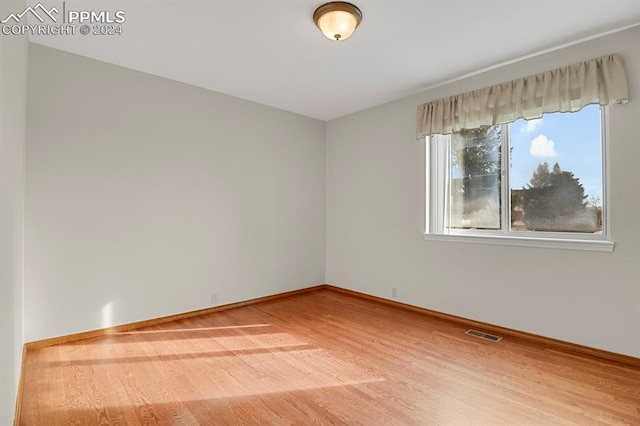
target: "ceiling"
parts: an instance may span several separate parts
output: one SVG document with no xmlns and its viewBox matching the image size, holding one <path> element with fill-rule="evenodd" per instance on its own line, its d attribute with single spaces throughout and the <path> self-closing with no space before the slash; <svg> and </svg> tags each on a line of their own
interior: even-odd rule
<svg viewBox="0 0 640 426">
<path fill-rule="evenodd" d="M 504 0 L 352 0 L 363 12 L 363 21 L 351 38 L 342 42 L 333 42 L 325 38 L 313 23 L 312 14 L 323 0 L 65 0 L 66 10 L 124 10 L 126 17 L 121 36 L 31 36 L 32 42 L 231 95 L 322 120 L 329 120 L 374 106 L 476 71 L 578 40 L 640 23 L 640 0 L 539 0 L 529 2 Z M 59 5 L 62 1 L 41 0 L 45 6 Z"/>
</svg>

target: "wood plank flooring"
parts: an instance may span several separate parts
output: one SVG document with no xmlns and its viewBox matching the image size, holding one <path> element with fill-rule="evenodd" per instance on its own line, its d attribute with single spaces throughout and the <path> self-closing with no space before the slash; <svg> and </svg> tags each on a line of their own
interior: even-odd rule
<svg viewBox="0 0 640 426">
<path fill-rule="evenodd" d="M 279 425 L 300 424 L 433 425 L 539 425 L 640 424 L 640 368 L 557 350 L 506 336 L 499 344 L 464 335 L 466 326 L 326 289 L 322 289 L 248 306 L 103 337 L 29 350 L 24 368 L 22 407 L 18 425 L 223 425 L 240 424 Z"/>
</svg>

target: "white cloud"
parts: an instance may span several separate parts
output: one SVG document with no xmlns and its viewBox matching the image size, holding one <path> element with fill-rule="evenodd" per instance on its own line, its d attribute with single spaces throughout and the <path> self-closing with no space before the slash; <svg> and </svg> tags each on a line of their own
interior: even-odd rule
<svg viewBox="0 0 640 426">
<path fill-rule="evenodd" d="M 528 120 L 525 127 L 524 126 L 523 130 L 525 133 L 531 133 L 533 132 L 542 125 L 542 118 L 538 119 L 536 119 Z"/>
<path fill-rule="evenodd" d="M 557 152 L 555 151 L 554 142 L 550 140 L 544 135 L 539 135 L 531 141 L 530 150 L 531 155 L 538 157 L 553 157 L 557 156 Z"/>
</svg>

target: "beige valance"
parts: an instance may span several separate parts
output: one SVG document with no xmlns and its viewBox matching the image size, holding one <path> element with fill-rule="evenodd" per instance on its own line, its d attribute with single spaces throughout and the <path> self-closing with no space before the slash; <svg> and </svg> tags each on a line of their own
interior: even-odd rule
<svg viewBox="0 0 640 426">
<path fill-rule="evenodd" d="M 438 134 L 448 134 L 464 129 L 477 128 L 481 126 L 508 123 L 520 118 L 529 119 L 540 118 L 544 113 L 559 112 L 575 112 L 590 104 L 610 105 L 616 103 L 626 103 L 628 99 L 628 90 L 626 74 L 621 58 L 616 53 L 606 56 L 530 76 L 482 89 L 423 104 L 418 107 L 417 122 L 417 138 Z"/>
</svg>

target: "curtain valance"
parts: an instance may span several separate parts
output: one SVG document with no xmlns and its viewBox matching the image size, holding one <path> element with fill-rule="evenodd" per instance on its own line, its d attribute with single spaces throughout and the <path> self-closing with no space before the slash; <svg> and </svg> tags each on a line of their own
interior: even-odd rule
<svg viewBox="0 0 640 426">
<path fill-rule="evenodd" d="M 419 106 L 417 114 L 417 138 L 438 134 L 448 134 L 464 129 L 477 128 L 481 126 L 509 123 L 521 118 L 528 119 L 540 118 L 544 113 L 559 112 L 575 112 L 590 104 L 610 105 L 616 103 L 626 103 L 628 99 L 628 90 L 626 74 L 621 58 L 616 53 L 606 56 L 530 76 L 482 89 L 430 102 Z"/>
</svg>

